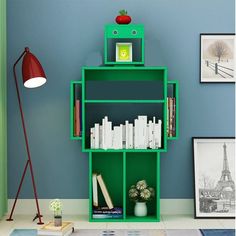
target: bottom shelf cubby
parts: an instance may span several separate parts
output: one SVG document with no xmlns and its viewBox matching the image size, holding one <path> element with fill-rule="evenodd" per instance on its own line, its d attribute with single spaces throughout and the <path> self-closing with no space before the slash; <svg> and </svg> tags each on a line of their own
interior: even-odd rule
<svg viewBox="0 0 236 236">
<path fill-rule="evenodd" d="M 156 222 L 160 221 L 160 181 L 159 177 L 160 171 L 160 154 L 155 152 L 138 152 L 134 153 L 122 152 L 98 152 L 94 153 L 90 152 L 90 159 L 89 163 L 90 167 L 90 221 L 97 222 L 117 222 L 121 221 L 134 222 Z M 152 200 L 147 202 L 147 216 L 143 217 L 138 217 L 134 215 L 134 210 L 135 202 L 130 200 L 129 195 L 129 190 L 131 186 L 136 184 L 139 180 L 146 180 L 147 184 L 155 190 L 155 194 Z M 98 203 L 98 208 L 93 206 L 93 173 L 101 174 L 114 207 L 118 207 L 118 212 L 122 207 L 122 213 L 115 216 L 107 215 L 95 216 L 95 210 L 99 210 L 103 207 L 107 206 L 104 196 L 101 190 L 100 183 L 97 183 Z"/>
</svg>

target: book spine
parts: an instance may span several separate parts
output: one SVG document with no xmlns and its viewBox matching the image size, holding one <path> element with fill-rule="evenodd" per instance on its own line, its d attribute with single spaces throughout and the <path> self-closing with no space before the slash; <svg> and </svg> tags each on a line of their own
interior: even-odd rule
<svg viewBox="0 0 236 236">
<path fill-rule="evenodd" d="M 93 206 L 97 207 L 98 205 L 98 199 L 97 184 L 97 174 L 95 173 L 93 173 L 92 178 L 92 182 L 93 186 L 92 184 L 93 192 Z"/>
<path fill-rule="evenodd" d="M 99 126 L 99 148 L 103 148 L 103 126 L 101 126 L 103 125 Z"/>
<path fill-rule="evenodd" d="M 144 149 L 148 148 L 146 146 L 146 138 L 147 132 L 146 134 L 147 130 L 146 128 L 147 126 L 147 116 L 138 116 L 139 124 L 139 139 L 140 137 L 139 147 L 140 149 Z"/>
<path fill-rule="evenodd" d="M 112 129 L 112 122 L 108 122 L 110 121 L 106 122 L 106 138 L 105 136 L 107 148 L 108 149 L 112 148 L 112 135 L 111 137 L 112 133 L 111 135 Z"/>
<path fill-rule="evenodd" d="M 169 102 L 170 98 L 168 96 L 167 101 L 167 135 L 169 138 L 169 114 L 170 106 L 169 108 L 170 104 Z"/>
<path fill-rule="evenodd" d="M 75 103 L 75 136 L 80 136 L 81 132 L 80 121 L 80 100 L 76 100 Z"/>
<path fill-rule="evenodd" d="M 173 119 L 172 117 L 173 123 L 173 136 L 176 136 L 176 99 L 174 96 L 173 101 Z"/>
<path fill-rule="evenodd" d="M 129 149 L 129 134 L 130 136 L 129 131 L 129 122 L 127 121 L 125 121 L 125 148 L 128 149 Z"/>
<path fill-rule="evenodd" d="M 158 122 L 158 148 L 161 148 L 162 142 L 162 120 L 159 119 Z"/>
<path fill-rule="evenodd" d="M 95 138 L 94 133 L 95 129 L 93 128 L 91 128 L 90 131 L 90 148 L 93 149 L 94 149 L 94 143 L 95 145 L 94 138 Z"/>
<path fill-rule="evenodd" d="M 156 117 L 153 117 L 153 122 L 152 126 L 153 124 L 152 135 L 152 149 L 153 149 L 157 148 L 155 146 L 155 131 L 156 121 Z"/>
<path fill-rule="evenodd" d="M 157 124 L 159 123 L 155 124 L 154 129 L 154 149 L 158 149 L 159 143 L 159 132 L 158 134 L 159 130 L 159 126 L 158 128 L 159 124 Z"/>
<path fill-rule="evenodd" d="M 173 121 L 173 101 L 171 97 L 170 99 L 170 110 L 169 119 L 170 117 L 169 124 L 169 133 L 170 135 L 168 136 L 172 137 L 173 129 L 172 131 Z"/>
<path fill-rule="evenodd" d="M 118 149 L 118 141 L 119 131 L 119 127 L 118 126 L 114 126 L 113 137 L 113 147 L 114 149 Z"/>
<path fill-rule="evenodd" d="M 138 131 L 138 119 L 135 119 L 134 124 L 134 148 L 137 149 L 139 148 L 138 137 L 139 136 Z"/>
<path fill-rule="evenodd" d="M 120 124 L 119 133 L 119 149 L 122 149 L 123 147 L 123 143 L 124 137 L 123 132 L 124 134 L 123 130 L 123 126 L 124 125 Z"/>
<path fill-rule="evenodd" d="M 133 143 L 134 138 L 133 137 L 133 124 L 129 124 L 129 140 L 128 145 L 129 143 L 129 149 L 133 149 L 134 148 Z"/>
<path fill-rule="evenodd" d="M 96 123 L 95 125 L 94 136 L 95 134 L 94 147 L 95 149 L 99 149 L 99 131 L 100 129 L 99 124 Z"/>
<path fill-rule="evenodd" d="M 110 218 L 121 219 L 123 218 L 123 215 L 121 214 L 93 214 L 93 218 L 96 219 L 106 219 Z"/>
</svg>

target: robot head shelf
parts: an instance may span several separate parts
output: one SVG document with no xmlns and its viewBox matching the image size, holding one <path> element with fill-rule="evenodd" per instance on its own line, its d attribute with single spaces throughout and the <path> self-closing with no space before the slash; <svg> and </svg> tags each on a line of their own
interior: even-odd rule
<svg viewBox="0 0 236 236">
<path fill-rule="evenodd" d="M 138 25 L 130 24 L 126 25 L 112 24 L 110 25 L 106 25 L 105 29 L 104 44 L 104 61 L 105 65 L 144 65 L 144 25 Z"/>
</svg>

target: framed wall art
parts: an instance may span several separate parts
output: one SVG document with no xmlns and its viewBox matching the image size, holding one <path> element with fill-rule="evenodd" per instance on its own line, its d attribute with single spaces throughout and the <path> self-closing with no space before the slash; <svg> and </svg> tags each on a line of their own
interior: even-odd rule
<svg viewBox="0 0 236 236">
<path fill-rule="evenodd" d="M 132 62 L 132 43 L 116 43 L 116 62 Z"/>
<path fill-rule="evenodd" d="M 195 137 L 192 138 L 193 148 L 194 170 L 195 205 L 195 218 L 235 218 L 235 137 L 230 137 L 222 138 L 224 137 L 203 138 Z"/>
<path fill-rule="evenodd" d="M 235 38 L 235 34 L 200 34 L 200 83 L 229 83 L 235 82 L 234 60 L 235 60 L 234 50 Z"/>
</svg>

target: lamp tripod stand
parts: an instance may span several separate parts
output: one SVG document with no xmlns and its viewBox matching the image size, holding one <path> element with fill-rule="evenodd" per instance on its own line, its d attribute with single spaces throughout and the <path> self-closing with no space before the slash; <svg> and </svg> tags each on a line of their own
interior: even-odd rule
<svg viewBox="0 0 236 236">
<path fill-rule="evenodd" d="M 27 159 L 16 195 L 11 211 L 10 215 L 7 221 L 13 221 L 12 217 L 22 186 L 26 173 L 26 172 L 29 167 L 34 192 L 34 196 L 36 203 L 37 213 L 35 219 L 38 218 L 38 224 L 44 224 L 42 221 L 42 214 L 41 216 L 38 200 L 38 198 L 33 169 L 31 158 L 29 145 L 24 118 L 24 114 L 23 112 L 19 89 L 16 72 L 16 66 L 24 55 L 22 66 L 22 71 L 24 86 L 29 88 L 33 88 L 38 87 L 42 85 L 46 82 L 46 77 L 44 73 L 43 69 L 40 63 L 34 55 L 30 53 L 29 48 L 25 48 L 24 52 L 20 56 L 15 63 L 13 67 L 14 78 L 17 95 L 18 103 L 20 111 L 21 120 L 23 129 L 25 142 L 27 153 Z"/>
</svg>

